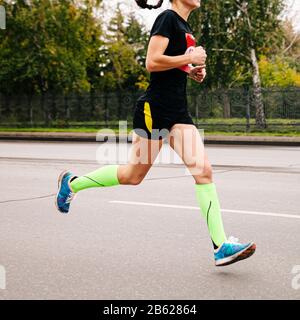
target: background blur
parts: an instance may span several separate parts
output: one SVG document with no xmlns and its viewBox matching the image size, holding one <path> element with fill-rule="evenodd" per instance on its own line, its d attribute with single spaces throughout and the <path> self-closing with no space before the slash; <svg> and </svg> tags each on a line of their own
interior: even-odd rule
<svg viewBox="0 0 300 320">
<path fill-rule="evenodd" d="M 145 68 L 145 58 L 150 28 L 157 15 L 169 6 L 169 1 L 165 1 L 162 9 L 149 11 L 138 8 L 133 0 L 120 1 L 72 0 L 26 0 L 6 1 L 0 0 L 0 4 L 6 8 L 6 30 L 0 30 L 0 131 L 16 130 L 25 131 L 96 131 L 100 128 L 117 128 L 119 120 L 131 120 L 136 98 L 148 87 L 149 75 Z M 208 51 L 207 80 L 201 85 L 189 80 L 188 95 L 190 110 L 198 127 L 212 133 L 286 135 L 300 135 L 300 46 L 299 1 L 267 0 L 263 1 L 255 0 L 248 1 L 240 0 L 216 1 L 202 0 L 202 7 L 192 14 L 189 21 L 198 41 Z"/>
</svg>

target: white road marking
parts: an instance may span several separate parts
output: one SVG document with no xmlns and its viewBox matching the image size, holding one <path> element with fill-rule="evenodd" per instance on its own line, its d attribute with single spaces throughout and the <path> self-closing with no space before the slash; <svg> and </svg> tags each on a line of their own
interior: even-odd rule
<svg viewBox="0 0 300 320">
<path fill-rule="evenodd" d="M 109 202 L 111 203 L 141 206 L 148 206 L 166 208 L 182 209 L 191 210 L 200 210 L 199 207 L 188 206 L 174 205 L 164 204 L 152 203 L 140 202 L 126 201 L 122 201 L 115 200 Z M 296 219 L 300 219 L 300 214 L 298 215 L 284 214 L 267 212 L 263 212 L 249 211 L 239 210 L 221 209 L 222 212 L 224 212 L 242 214 L 251 215 L 268 216 L 286 218 Z"/>
</svg>

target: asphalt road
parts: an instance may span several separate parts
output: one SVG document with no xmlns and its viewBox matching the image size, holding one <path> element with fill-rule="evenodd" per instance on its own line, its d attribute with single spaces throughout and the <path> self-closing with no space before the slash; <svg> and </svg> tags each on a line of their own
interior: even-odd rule
<svg viewBox="0 0 300 320">
<path fill-rule="evenodd" d="M 168 164 L 171 154 L 165 145 L 160 158 L 141 185 L 87 190 L 79 194 L 72 204 L 71 212 L 68 216 L 57 213 L 52 194 L 56 193 L 57 178 L 62 169 L 68 168 L 78 174 L 86 173 L 100 166 L 96 161 L 106 162 L 98 156 L 104 153 L 103 146 L 93 143 L 65 143 L 7 142 L 1 141 L 0 146 L 0 175 L 1 179 L 0 200 L 0 287 L 5 285 L 7 289 L 0 289 L 0 299 L 300 299 L 300 278 L 300 218 L 300 147 L 207 146 L 207 152 L 214 169 L 214 180 L 218 189 L 227 234 L 237 236 L 241 241 L 255 240 L 257 247 L 257 253 L 248 260 L 222 268 L 214 268 L 212 248 L 205 223 L 198 209 L 192 180 L 176 157 Z M 124 162 L 128 146 L 123 144 L 118 161 Z M 109 146 L 106 159 L 113 159 L 114 146 Z"/>
</svg>

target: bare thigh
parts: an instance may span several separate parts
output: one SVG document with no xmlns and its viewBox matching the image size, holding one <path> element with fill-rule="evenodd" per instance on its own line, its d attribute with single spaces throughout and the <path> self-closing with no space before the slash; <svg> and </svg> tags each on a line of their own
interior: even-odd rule
<svg viewBox="0 0 300 320">
<path fill-rule="evenodd" d="M 191 173 L 194 178 L 196 183 L 208 183 L 212 182 L 212 169 L 206 153 L 202 139 L 200 134 L 198 130 L 194 125 L 182 124 L 175 124 L 171 129 L 170 134 L 168 138 L 168 142 L 173 149 L 180 157 L 184 163 Z"/>
<path fill-rule="evenodd" d="M 163 142 L 162 140 L 150 140 L 139 136 L 133 131 L 132 144 L 128 163 L 119 167 L 118 173 L 118 177 L 121 184 L 128 184 L 135 185 L 141 183 L 144 178 L 152 166 L 160 151 L 162 146 Z"/>
</svg>

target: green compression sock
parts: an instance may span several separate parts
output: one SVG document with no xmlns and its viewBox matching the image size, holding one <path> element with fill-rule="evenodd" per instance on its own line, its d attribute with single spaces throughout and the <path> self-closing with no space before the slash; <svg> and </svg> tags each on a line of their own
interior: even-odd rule
<svg viewBox="0 0 300 320">
<path fill-rule="evenodd" d="M 83 176 L 78 177 L 71 181 L 70 185 L 72 189 L 73 192 L 76 193 L 82 190 L 90 188 L 99 187 L 105 187 L 118 185 L 120 184 L 118 179 L 117 174 L 118 165 L 109 165 L 103 167 Z"/>
<path fill-rule="evenodd" d="M 211 183 L 207 184 L 195 184 L 196 191 L 196 195 L 203 215 L 206 220 L 208 227 L 209 232 L 214 245 L 214 247 L 218 247 L 226 240 L 226 236 L 224 231 L 222 219 L 220 206 L 217 193 L 215 183 Z"/>
</svg>

